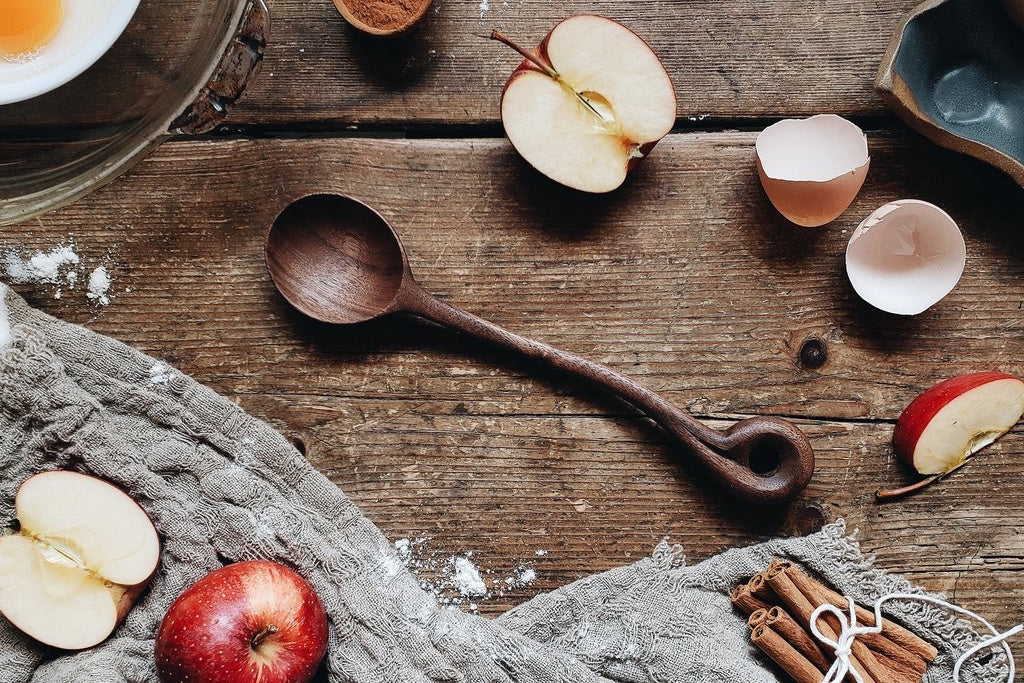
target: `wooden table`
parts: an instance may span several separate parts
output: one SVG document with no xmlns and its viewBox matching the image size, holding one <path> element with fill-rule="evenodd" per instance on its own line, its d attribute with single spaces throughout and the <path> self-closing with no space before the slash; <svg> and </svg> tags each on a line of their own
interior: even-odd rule
<svg viewBox="0 0 1024 683">
<path fill-rule="evenodd" d="M 107 264 L 114 279 L 110 306 L 89 304 L 81 287 L 56 300 L 51 287 L 18 286 L 34 305 L 153 353 L 231 398 L 285 433 L 392 538 L 424 538 L 440 557 L 472 550 L 474 562 L 500 576 L 525 563 L 536 568 L 537 582 L 480 604 L 481 613 L 497 614 L 539 592 L 645 556 L 662 537 L 684 545 L 690 562 L 775 535 L 803 532 L 842 516 L 883 568 L 898 571 L 1007 627 L 1021 620 L 1024 600 L 1024 428 L 1019 426 L 976 461 L 923 493 L 890 504 L 875 504 L 874 490 L 912 479 L 894 460 L 889 442 L 895 417 L 918 392 L 949 375 L 992 367 L 1024 374 L 1024 192 L 996 170 L 934 146 L 896 120 L 872 91 L 872 80 L 892 28 L 914 0 L 699 0 L 561 2 L 438 0 L 423 26 L 402 41 L 379 41 L 354 33 L 326 0 L 273 0 L 272 41 L 258 82 L 222 128 L 209 135 L 169 142 L 122 179 L 71 206 L 0 232 L 0 248 L 27 251 L 72 241 L 85 266 Z M 754 413 L 790 417 L 807 432 L 817 452 L 817 471 L 808 489 L 788 507 L 761 509 L 739 503 L 713 486 L 693 463 L 629 406 L 431 325 L 396 318 L 343 330 L 313 323 L 292 312 L 274 290 L 263 267 L 262 235 L 285 202 L 316 189 L 345 192 L 376 206 L 402 233 L 415 272 L 428 290 L 508 328 L 611 365 L 718 427 Z M 505 141 L 497 115 L 500 90 L 518 57 L 483 37 L 494 26 L 531 45 L 561 17 L 589 10 L 623 20 L 653 45 L 673 75 L 679 98 L 678 126 L 623 188 L 607 196 L 586 196 L 556 186 L 530 169 Z M 844 249 L 851 231 L 874 207 L 902 197 L 941 204 L 962 226 L 968 245 L 967 271 L 955 291 L 931 311 L 911 319 L 882 314 L 857 299 L 844 274 Z M 839 220 L 817 231 L 790 226 L 768 203 L 755 176 L 752 147 L 756 132 L 773 120 L 824 112 L 849 116 L 868 131 L 873 166 L 861 195 Z M 819 345 L 827 356 L 820 368 L 800 361 L 806 345 Z"/>
</svg>

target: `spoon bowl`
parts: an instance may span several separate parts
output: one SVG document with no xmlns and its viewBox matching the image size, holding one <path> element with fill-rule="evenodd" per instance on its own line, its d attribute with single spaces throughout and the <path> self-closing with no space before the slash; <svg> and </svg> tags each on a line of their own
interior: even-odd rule
<svg viewBox="0 0 1024 683">
<path fill-rule="evenodd" d="M 407 259 L 398 237 L 387 221 L 369 206 L 348 197 L 334 194 L 313 194 L 294 201 L 279 214 L 268 233 L 265 246 L 267 268 L 275 285 L 287 301 L 304 314 L 323 322 L 338 324 L 351 324 L 373 319 L 392 311 L 408 269 Z"/>
<path fill-rule="evenodd" d="M 380 214 L 357 200 L 339 195 L 315 194 L 298 199 L 282 211 L 271 227 L 265 243 L 266 261 L 271 278 L 285 299 L 301 312 L 323 322 L 339 324 L 357 323 L 395 312 L 405 312 L 447 326 L 608 390 L 645 413 L 685 446 L 726 490 L 745 500 L 758 503 L 778 503 L 794 497 L 808 484 L 814 469 L 814 455 L 806 436 L 792 423 L 775 417 L 757 416 L 742 420 L 723 432 L 708 427 L 688 413 L 626 377 L 602 365 L 511 332 L 440 300 L 423 289 L 414 279 L 398 235 Z"/>
</svg>

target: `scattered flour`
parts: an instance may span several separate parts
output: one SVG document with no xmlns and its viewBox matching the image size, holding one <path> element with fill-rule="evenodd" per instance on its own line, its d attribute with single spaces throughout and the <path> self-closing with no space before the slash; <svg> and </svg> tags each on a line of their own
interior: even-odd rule
<svg viewBox="0 0 1024 683">
<path fill-rule="evenodd" d="M 62 267 L 79 264 L 79 257 L 71 246 L 61 245 L 47 252 L 39 251 L 24 261 L 14 250 L 7 252 L 4 259 L 8 276 L 16 283 L 36 283 L 59 284 Z"/>
<path fill-rule="evenodd" d="M 510 591 L 531 586 L 537 579 L 537 571 L 528 564 L 521 564 L 508 576 L 494 576 L 494 571 L 474 561 L 472 550 L 456 555 L 443 554 L 428 548 L 430 538 L 420 538 L 411 539 L 405 538 L 394 541 L 393 545 L 399 560 L 418 578 L 421 588 L 432 595 L 439 604 L 451 607 L 465 605 L 471 612 L 477 612 L 481 603 L 506 596 Z M 381 560 L 385 567 L 389 564 L 386 560 Z M 539 556 L 537 550 L 534 555 Z"/>
<path fill-rule="evenodd" d="M 548 553 L 549 552 L 543 549 L 537 549 L 534 551 L 534 555 L 538 557 L 542 557 L 547 555 Z"/>
<path fill-rule="evenodd" d="M 485 597 L 488 592 L 486 585 L 478 569 L 468 557 L 457 557 L 454 562 L 455 573 L 453 577 L 453 582 L 455 586 L 462 595 L 468 597 Z"/>
<path fill-rule="evenodd" d="M 108 293 L 112 280 L 105 266 L 99 266 L 92 271 L 88 279 L 88 288 L 86 296 L 90 300 L 97 301 L 100 305 L 105 306 L 111 302 Z"/>
<path fill-rule="evenodd" d="M 53 286 L 53 299 L 63 299 L 64 287 L 74 289 L 80 281 L 81 269 L 81 259 L 72 246 L 66 245 L 59 245 L 48 251 L 38 251 L 26 257 L 13 250 L 7 251 L 3 256 L 3 264 L 7 275 L 12 282 L 19 284 L 43 284 Z M 86 299 L 106 307 L 110 302 L 109 290 L 112 284 L 112 279 L 106 266 L 100 266 L 91 271 L 87 283 Z"/>
<path fill-rule="evenodd" d="M 162 363 L 156 363 L 149 369 L 149 380 L 152 384 L 159 385 L 168 385 L 171 375 L 171 369 L 166 365 Z"/>
<path fill-rule="evenodd" d="M 485 13 L 489 11 L 489 0 L 481 0 L 479 6 L 479 10 L 482 18 Z"/>
</svg>

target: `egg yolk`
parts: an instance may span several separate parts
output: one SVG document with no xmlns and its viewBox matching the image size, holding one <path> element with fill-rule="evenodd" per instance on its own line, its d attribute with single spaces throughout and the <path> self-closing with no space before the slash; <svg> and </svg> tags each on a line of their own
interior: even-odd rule
<svg viewBox="0 0 1024 683">
<path fill-rule="evenodd" d="M 63 17 L 63 0 L 0 0 L 0 56 L 10 57 L 30 53 L 46 44 L 56 33 Z"/>
</svg>

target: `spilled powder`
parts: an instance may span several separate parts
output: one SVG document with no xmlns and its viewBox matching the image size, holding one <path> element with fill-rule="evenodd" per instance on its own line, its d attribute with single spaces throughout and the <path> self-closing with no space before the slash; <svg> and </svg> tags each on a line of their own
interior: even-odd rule
<svg viewBox="0 0 1024 683">
<path fill-rule="evenodd" d="M 391 31 L 403 28 L 411 24 L 422 12 L 423 8 L 431 0 L 346 0 L 345 4 L 353 16 L 366 25 L 385 31 Z"/>
<path fill-rule="evenodd" d="M 80 257 L 71 245 L 59 245 L 46 251 L 41 250 L 25 257 L 16 250 L 9 250 L 3 254 L 3 266 L 10 281 L 17 284 L 26 284 L 49 285 L 52 289 L 54 299 L 62 299 L 65 288 L 73 290 L 78 286 L 82 273 L 82 265 Z M 114 282 L 106 266 L 101 265 L 90 272 L 86 282 L 86 299 L 101 306 L 109 305 L 111 298 L 109 291 Z"/>
<path fill-rule="evenodd" d="M 453 578 L 453 582 L 455 586 L 463 596 L 472 597 L 483 597 L 487 595 L 487 587 L 476 566 L 470 561 L 469 557 L 457 557 L 454 562 L 455 572 Z"/>
<path fill-rule="evenodd" d="M 20 284 L 29 283 L 38 283 L 59 284 L 62 267 L 79 264 L 79 257 L 70 246 L 59 246 L 47 252 L 38 251 L 25 261 L 14 251 L 7 252 L 4 259 L 6 266 L 7 273 L 13 282 Z"/>
<path fill-rule="evenodd" d="M 480 603 L 505 596 L 509 591 L 524 588 L 533 584 L 537 579 L 537 571 L 527 563 L 520 564 L 510 575 L 495 575 L 494 571 L 475 561 L 473 550 L 453 555 L 444 554 L 430 550 L 428 538 L 402 539 L 394 541 L 394 547 L 399 559 L 418 579 L 422 589 L 434 596 L 438 603 L 452 608 L 464 605 L 471 611 L 477 611 Z M 534 550 L 534 556 L 540 557 L 548 553 L 543 550 Z"/>
<path fill-rule="evenodd" d="M 104 306 L 108 305 L 110 300 L 107 293 L 112 283 L 110 276 L 107 270 L 103 265 L 94 269 L 89 276 L 88 283 L 87 298 L 96 301 Z"/>
</svg>

